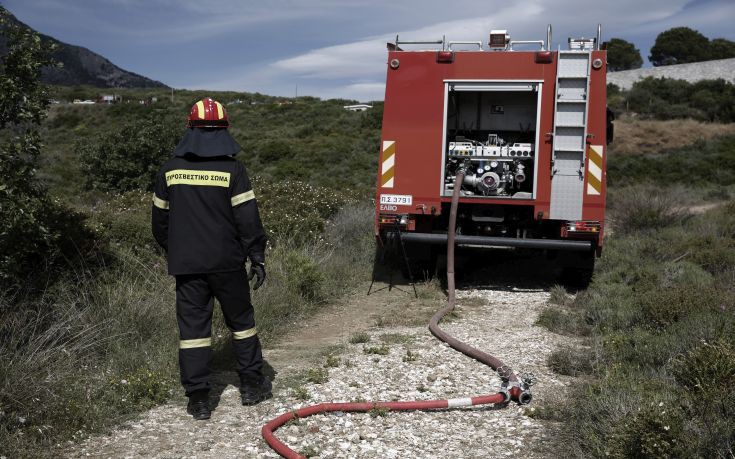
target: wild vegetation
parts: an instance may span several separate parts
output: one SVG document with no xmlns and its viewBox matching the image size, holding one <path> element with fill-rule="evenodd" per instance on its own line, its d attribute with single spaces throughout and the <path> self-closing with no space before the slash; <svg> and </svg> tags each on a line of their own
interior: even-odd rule
<svg viewBox="0 0 735 459">
<path fill-rule="evenodd" d="M 183 132 L 188 106 L 207 94 L 227 104 L 233 133 L 244 149 L 238 157 L 249 169 L 269 237 L 268 282 L 254 295 L 260 336 L 267 342 L 347 289 L 355 280 L 367 278 L 372 257 L 370 226 L 382 104 L 363 114 L 343 111 L 346 101 L 309 98 L 282 99 L 259 94 L 141 89 L 113 90 L 123 101 L 113 105 L 46 104 L 46 100 L 96 99 L 102 92 L 90 87 L 44 87 L 38 84 L 38 70 L 46 63 L 43 45 L 31 32 L 10 30 L 10 54 L 3 60 L 0 99 L 0 174 L 0 284 L 0 456 L 54 456 L 53 444 L 99 430 L 170 398 L 178 391 L 173 286 L 149 230 L 151 177 Z M 559 372 L 583 376 L 587 382 L 567 404 L 543 411 L 568 425 L 571 452 L 586 456 L 668 457 L 733 455 L 735 403 L 730 389 L 735 382 L 735 322 L 732 308 L 735 273 L 735 205 L 732 200 L 735 139 L 730 128 L 702 122 L 733 122 L 733 86 L 725 82 L 692 84 L 649 79 L 624 92 L 611 88 L 611 103 L 629 125 L 671 135 L 666 143 L 630 143 L 617 132 L 621 148 L 613 144 L 608 173 L 614 230 L 590 288 L 572 298 L 561 289 L 553 291 L 554 304 L 540 321 L 557 332 L 584 336 L 590 350 L 559 349 L 548 363 Z M 728 203 L 694 216 L 690 206 L 702 199 Z M 399 312 L 379 319 L 379 326 L 409 321 Z M 213 336 L 228 336 L 218 313 Z M 229 343 L 217 338 L 215 348 L 220 361 Z M 371 336 L 356 333 L 349 342 L 366 345 Z M 382 355 L 386 345 L 365 346 L 365 352 Z M 313 379 L 328 377 L 327 369 L 316 369 Z M 418 358 L 407 347 L 405 360 Z"/>
<path fill-rule="evenodd" d="M 539 322 L 556 332 L 584 337 L 589 347 L 580 349 L 560 348 L 549 358 L 549 365 L 557 372 L 584 378 L 565 402 L 544 407 L 542 416 L 565 421 L 567 453 L 583 457 L 729 457 L 734 453 L 735 433 L 731 420 L 735 415 L 735 399 L 727 388 L 735 382 L 735 283 L 735 201 L 730 197 L 735 178 L 730 172 L 735 155 L 735 136 L 725 136 L 674 149 L 657 155 L 609 156 L 611 235 L 590 287 L 572 298 L 558 288 Z M 697 212 L 697 203 L 719 201 L 709 211 Z"/>
<path fill-rule="evenodd" d="M 614 85 L 608 85 L 608 105 L 617 113 L 634 113 L 638 118 L 665 120 L 688 118 L 707 122 L 728 123 L 735 122 L 735 85 L 724 80 L 703 80 L 695 83 L 691 83 L 681 80 L 649 77 L 635 83 L 630 90 L 622 91 Z M 678 134 L 672 131 L 671 135 Z"/>
<path fill-rule="evenodd" d="M 43 87 L 37 78 L 48 51 L 32 32 L 9 28 L 10 52 L 3 61 L 0 101 L 1 126 L 0 254 L 0 455 L 11 457 L 56 456 L 55 444 L 103 429 L 180 393 L 176 360 L 178 334 L 175 323 L 173 283 L 150 232 L 151 184 L 154 173 L 170 154 L 184 128 L 189 106 L 206 94 L 226 103 L 233 126 L 231 131 L 245 149 L 239 157 L 248 166 L 269 237 L 268 280 L 254 295 L 260 338 L 269 343 L 303 317 L 334 300 L 358 280 L 369 278 L 373 253 L 371 190 L 377 148 L 381 109 L 378 103 L 373 113 L 351 113 L 341 108 L 346 102 L 304 98 L 284 100 L 256 94 L 176 92 L 173 103 L 165 90 L 114 90 L 124 101 L 113 105 L 68 105 L 72 99 L 97 99 L 101 90 L 87 87 Z M 215 339 L 215 363 L 227 361 L 229 338 Z M 219 313 L 215 312 L 214 336 L 229 336 Z M 63 102 L 47 107 L 49 98 Z"/>
</svg>

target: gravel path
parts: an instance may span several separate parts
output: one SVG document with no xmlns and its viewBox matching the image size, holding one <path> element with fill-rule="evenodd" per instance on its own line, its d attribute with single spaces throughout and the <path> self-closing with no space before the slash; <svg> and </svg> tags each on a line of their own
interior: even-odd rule
<svg viewBox="0 0 735 459">
<path fill-rule="evenodd" d="M 454 351 L 431 336 L 427 327 L 375 327 L 367 331 L 369 342 L 351 344 L 342 336 L 343 348 L 330 359 L 313 355 L 309 365 L 318 371 L 304 372 L 303 359 L 280 368 L 266 348 L 266 356 L 279 371 L 274 399 L 254 407 L 241 407 L 237 388 L 231 385 L 225 387 L 211 421 L 195 422 L 184 412 L 184 401 L 156 408 L 105 436 L 90 438 L 70 451 L 69 457 L 145 457 L 168 458 L 191 457 L 277 457 L 260 437 L 260 428 L 268 420 L 286 411 L 310 404 L 331 401 L 441 399 L 495 393 L 500 383 L 499 378 L 488 368 Z M 481 407 L 425 412 L 317 415 L 281 428 L 276 434 L 295 450 L 321 458 L 504 457 L 520 454 L 526 457 L 553 457 L 556 425 L 529 417 L 534 405 L 541 403 L 570 384 L 572 379 L 553 374 L 544 363 L 552 349 L 570 339 L 552 333 L 533 324 L 548 298 L 548 292 L 541 289 L 490 288 L 486 289 L 466 289 L 458 293 L 458 315 L 442 327 L 467 343 L 496 355 L 519 372 L 533 372 L 539 380 L 533 388 L 534 402 L 527 408 L 512 404 L 503 408 Z M 397 292 L 382 292 L 383 301 L 396 296 Z M 308 375 L 313 382 L 325 377 L 321 383 L 307 382 Z"/>
</svg>

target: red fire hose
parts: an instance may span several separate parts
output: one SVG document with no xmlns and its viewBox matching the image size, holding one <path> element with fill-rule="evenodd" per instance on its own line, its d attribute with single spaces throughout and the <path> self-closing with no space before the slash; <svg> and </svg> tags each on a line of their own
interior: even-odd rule
<svg viewBox="0 0 735 459">
<path fill-rule="evenodd" d="M 447 258 L 447 277 L 448 305 L 434 314 L 429 323 L 429 329 L 433 335 L 454 349 L 496 370 L 504 383 L 498 393 L 468 398 L 420 401 L 345 403 L 325 403 L 309 406 L 283 414 L 265 424 L 262 429 L 262 436 L 272 449 L 286 459 L 305 459 L 277 438 L 274 433 L 280 427 L 292 420 L 322 413 L 338 411 L 345 412 L 366 412 L 378 408 L 398 411 L 423 410 L 506 403 L 512 400 L 522 404 L 530 403 L 532 396 L 527 382 L 521 381 L 515 373 L 498 359 L 491 355 L 474 348 L 458 340 L 440 329 L 438 325 L 442 318 L 453 310 L 455 306 L 454 253 L 454 241 L 459 193 L 465 171 L 459 170 L 456 176 L 449 219 Z"/>
</svg>

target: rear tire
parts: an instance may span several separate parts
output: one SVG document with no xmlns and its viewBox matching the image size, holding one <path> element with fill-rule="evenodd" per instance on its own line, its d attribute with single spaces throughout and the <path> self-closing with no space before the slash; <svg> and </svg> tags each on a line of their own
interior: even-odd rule
<svg viewBox="0 0 735 459">
<path fill-rule="evenodd" d="M 586 289 L 591 282 L 594 270 L 593 268 L 584 268 L 566 267 L 562 269 L 561 277 L 561 281 L 563 285 L 577 289 Z"/>
<path fill-rule="evenodd" d="M 595 261 L 595 252 L 577 254 L 563 258 L 564 263 L 562 264 L 561 281 L 563 285 L 578 289 L 584 289 L 588 287 L 593 277 Z"/>
</svg>

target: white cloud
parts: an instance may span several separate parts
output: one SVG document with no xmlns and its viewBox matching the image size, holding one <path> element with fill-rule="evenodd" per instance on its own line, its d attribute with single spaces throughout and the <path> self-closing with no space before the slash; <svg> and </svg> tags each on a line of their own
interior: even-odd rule
<svg viewBox="0 0 735 459">
<path fill-rule="evenodd" d="M 211 73 L 206 67 L 168 76 L 159 70 L 156 77 L 177 86 L 256 91 L 278 95 L 292 95 L 297 84 L 300 94 L 365 100 L 383 97 L 382 83 L 386 73 L 386 42 L 394 40 L 398 31 L 403 39 L 439 39 L 444 35 L 450 40 L 486 40 L 491 28 L 507 28 L 514 39 L 545 39 L 546 23 L 552 23 L 554 30 L 554 46 L 565 45 L 567 36 L 594 36 L 597 22 L 603 22 L 603 37 L 634 38 L 638 44 L 651 44 L 656 34 L 673 26 L 684 25 L 700 29 L 705 35 L 732 38 L 731 21 L 735 14 L 735 2 L 731 0 L 570 0 L 521 0 L 514 2 L 503 0 L 311 0 L 78 0 L 34 0 L 32 8 L 26 0 L 3 0 L 12 12 L 14 4 L 38 17 L 59 16 L 55 23 L 73 23 L 76 31 L 83 30 L 84 37 L 102 37 L 129 44 L 132 53 L 145 52 L 140 43 L 163 50 L 175 45 L 180 49 L 188 43 L 211 45 L 208 61 L 222 60 L 221 81 L 211 81 Z M 311 43 L 332 43 L 327 46 L 308 50 L 297 40 L 289 40 L 289 36 L 312 37 Z M 221 40 L 242 44 L 242 54 L 220 52 Z M 152 73 L 143 68 L 135 68 L 141 74 Z M 95 43 L 80 42 L 84 46 L 95 48 Z M 114 62 L 119 59 L 114 55 L 108 55 Z"/>
</svg>

